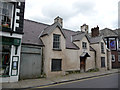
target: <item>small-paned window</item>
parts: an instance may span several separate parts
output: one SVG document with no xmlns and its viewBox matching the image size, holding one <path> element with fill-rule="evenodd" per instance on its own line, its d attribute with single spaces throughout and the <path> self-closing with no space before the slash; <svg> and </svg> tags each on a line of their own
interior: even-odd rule
<svg viewBox="0 0 120 90">
<path fill-rule="evenodd" d="M 62 69 L 61 70 L 62 64 L 62 59 L 52 59 L 51 71 L 61 71 Z"/>
<path fill-rule="evenodd" d="M 13 8 L 13 4 L 12 3 L 4 2 L 0 2 L 0 27 L 3 26 L 1 27 L 12 28 L 12 24 L 11 21 L 12 23 L 12 19 L 13 17 L 12 18 L 13 14 L 12 16 Z"/>
<path fill-rule="evenodd" d="M 104 44 L 105 43 L 101 42 L 101 53 L 104 53 Z"/>
<path fill-rule="evenodd" d="M 53 49 L 60 49 L 60 35 L 56 34 L 53 34 Z"/>
<path fill-rule="evenodd" d="M 120 63 L 120 55 L 118 55 L 118 60 Z"/>
<path fill-rule="evenodd" d="M 105 67 L 105 57 L 101 57 L 101 68 Z"/>
<path fill-rule="evenodd" d="M 115 55 L 110 55 L 112 56 L 111 59 L 112 57 L 112 62 L 115 62 Z"/>
<path fill-rule="evenodd" d="M 82 42 L 82 45 L 83 49 L 87 49 L 87 43 L 86 42 Z"/>
</svg>

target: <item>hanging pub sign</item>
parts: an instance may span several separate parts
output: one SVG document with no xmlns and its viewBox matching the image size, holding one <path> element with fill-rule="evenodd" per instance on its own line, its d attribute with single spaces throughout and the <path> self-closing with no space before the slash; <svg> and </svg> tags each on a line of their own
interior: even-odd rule
<svg viewBox="0 0 120 90">
<path fill-rule="evenodd" d="M 116 42 L 115 38 L 110 38 L 109 41 L 109 46 L 110 50 L 116 50 Z"/>
</svg>

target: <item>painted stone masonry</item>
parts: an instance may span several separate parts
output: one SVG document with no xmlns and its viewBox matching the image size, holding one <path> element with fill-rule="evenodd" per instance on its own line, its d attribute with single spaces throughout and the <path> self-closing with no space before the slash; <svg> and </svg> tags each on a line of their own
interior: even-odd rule
<svg viewBox="0 0 120 90">
<path fill-rule="evenodd" d="M 85 24 L 82 25 L 80 29 L 80 31 L 73 31 L 66 29 L 63 28 L 63 19 L 58 16 L 54 19 L 54 23 L 51 25 L 49 25 L 25 19 L 24 22 L 24 33 L 22 43 L 23 47 L 24 45 L 28 46 L 28 45 L 34 48 L 36 46 L 41 48 L 42 52 L 41 51 L 42 58 L 37 58 L 42 62 L 38 64 L 42 65 L 41 66 L 41 68 L 37 68 L 33 70 L 40 70 L 39 73 L 40 74 L 36 76 L 38 77 L 43 75 L 43 74 L 47 76 L 45 77 L 52 77 L 60 75 L 64 75 L 68 73 L 70 71 L 74 71 L 85 72 L 91 69 L 93 69 L 97 68 L 100 70 L 110 70 L 111 68 L 111 51 L 106 47 L 106 43 L 102 36 L 98 35 L 100 34 L 95 34 L 94 36 L 94 31 L 98 30 L 97 32 L 99 32 L 99 27 L 98 26 L 92 29 L 92 36 L 89 32 L 89 26 Z M 35 64 L 35 60 L 34 59 L 29 62 L 33 63 L 34 62 Z M 24 58 L 20 61 L 26 61 Z M 33 69 L 31 68 L 35 65 L 32 64 L 32 67 L 28 69 Z M 25 69 L 22 67 L 21 67 L 21 70 Z M 30 76 L 32 76 L 32 75 L 29 71 Z M 21 74 L 23 74 L 22 71 L 21 72 Z M 33 77 L 30 78 L 34 78 L 34 75 Z M 23 78 L 22 76 L 21 79 Z"/>
</svg>

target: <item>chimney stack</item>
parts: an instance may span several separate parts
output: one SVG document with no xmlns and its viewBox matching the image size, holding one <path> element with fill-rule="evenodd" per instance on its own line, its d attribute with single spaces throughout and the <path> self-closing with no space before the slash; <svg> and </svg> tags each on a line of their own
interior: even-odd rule
<svg viewBox="0 0 120 90">
<path fill-rule="evenodd" d="M 84 24 L 81 26 L 81 31 L 87 33 L 88 33 L 88 25 Z"/>
<path fill-rule="evenodd" d="M 95 27 L 91 29 L 92 37 L 95 37 L 99 36 L 99 27 L 97 27 L 99 26 Z"/>
<path fill-rule="evenodd" d="M 58 22 L 61 26 L 62 28 L 63 26 L 63 19 L 61 17 L 57 16 L 54 20 L 54 23 Z"/>
</svg>

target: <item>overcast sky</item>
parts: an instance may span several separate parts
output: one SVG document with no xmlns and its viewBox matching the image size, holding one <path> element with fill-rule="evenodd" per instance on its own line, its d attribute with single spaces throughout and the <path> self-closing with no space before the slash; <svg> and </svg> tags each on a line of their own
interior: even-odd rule
<svg viewBox="0 0 120 90">
<path fill-rule="evenodd" d="M 114 29 L 118 28 L 118 1 L 120 0 L 26 0 L 25 13 L 25 19 L 28 19 L 43 23 L 48 24 L 53 24 L 54 20 L 55 17 L 60 16 L 62 19 L 63 17 L 63 28 L 71 29 L 72 30 L 76 31 L 80 30 L 80 26 L 84 24 L 85 22 L 88 26 L 89 24 L 89 31 L 92 28 L 97 26 L 97 25 L 102 29 L 107 27 L 108 28 Z"/>
</svg>

